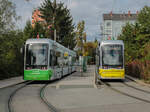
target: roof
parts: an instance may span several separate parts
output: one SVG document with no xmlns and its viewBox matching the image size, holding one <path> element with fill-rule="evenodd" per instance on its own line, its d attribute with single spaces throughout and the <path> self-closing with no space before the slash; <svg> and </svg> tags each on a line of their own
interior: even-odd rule
<svg viewBox="0 0 150 112">
<path fill-rule="evenodd" d="M 99 43 L 101 44 L 122 44 L 123 45 L 124 44 L 122 40 L 104 40 Z"/>
<path fill-rule="evenodd" d="M 41 38 L 38 39 L 36 38 L 31 38 L 27 40 L 26 43 L 26 44 L 33 43 L 49 43 L 49 42 L 53 43 L 53 40 L 48 39 L 44 38 L 39 39 Z"/>
<path fill-rule="evenodd" d="M 136 20 L 137 18 L 137 14 L 103 14 L 103 20 Z"/>
<path fill-rule="evenodd" d="M 65 51 L 70 53 L 72 55 L 76 55 L 76 53 L 72 50 L 69 49 L 58 43 L 53 40 L 45 38 L 38 38 L 40 39 L 34 38 L 29 38 L 31 39 L 27 39 L 26 44 L 35 43 L 50 43 L 55 45 L 59 47 L 60 48 L 62 48 L 59 50 L 65 50 Z"/>
</svg>

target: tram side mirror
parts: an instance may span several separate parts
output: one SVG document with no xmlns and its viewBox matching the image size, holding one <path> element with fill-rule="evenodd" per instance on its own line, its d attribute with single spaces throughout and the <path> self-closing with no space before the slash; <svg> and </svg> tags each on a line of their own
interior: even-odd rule
<svg viewBox="0 0 150 112">
<path fill-rule="evenodd" d="M 21 55 L 23 52 L 23 48 L 21 46 L 20 51 Z"/>
<path fill-rule="evenodd" d="M 24 52 L 24 44 L 20 49 L 20 53 L 23 54 Z"/>
</svg>

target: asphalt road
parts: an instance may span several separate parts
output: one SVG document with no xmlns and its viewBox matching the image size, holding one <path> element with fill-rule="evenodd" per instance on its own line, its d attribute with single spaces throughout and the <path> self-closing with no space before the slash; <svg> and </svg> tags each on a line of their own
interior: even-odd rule
<svg viewBox="0 0 150 112">
<path fill-rule="evenodd" d="M 45 89 L 45 94 L 44 92 L 45 97 L 49 103 L 62 112 L 150 112 L 150 103 L 147 103 L 138 99 L 125 95 L 121 94 L 118 92 L 114 91 L 107 87 L 103 85 L 95 85 L 94 82 L 94 66 L 90 66 L 87 72 L 82 74 L 80 72 L 76 72 L 71 75 L 66 77 L 61 80 L 54 82 L 50 82 L 48 86 Z M 40 98 L 40 93 L 39 95 L 40 90 L 45 84 L 45 82 L 38 82 L 30 84 L 16 93 L 12 100 L 12 105 L 14 109 L 14 112 L 49 112 L 48 108 L 43 102 Z M 150 88 L 146 86 L 141 85 L 129 80 L 125 80 L 125 83 L 124 83 L 120 81 L 108 81 L 109 85 L 113 88 L 117 89 L 123 92 L 139 98 L 145 99 L 150 101 Z M 13 90 L 19 87 L 20 85 L 17 86 L 8 88 L 0 89 L 0 112 L 8 112 L 7 105 L 8 100 L 9 96 Z"/>
</svg>

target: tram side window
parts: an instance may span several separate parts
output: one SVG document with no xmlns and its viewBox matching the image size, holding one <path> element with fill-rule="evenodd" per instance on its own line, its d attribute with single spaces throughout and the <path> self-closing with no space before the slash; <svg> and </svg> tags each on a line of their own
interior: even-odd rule
<svg viewBox="0 0 150 112">
<path fill-rule="evenodd" d="M 52 59 L 53 55 L 53 51 L 51 50 L 50 49 L 49 61 L 49 66 L 53 66 L 52 61 L 53 63 Z"/>
<path fill-rule="evenodd" d="M 55 66 L 60 66 L 58 67 L 62 66 L 61 52 L 57 51 L 53 51 L 52 56 L 52 65 Z"/>
<path fill-rule="evenodd" d="M 60 52 L 59 54 L 60 54 L 58 57 L 58 61 L 59 67 L 62 67 L 64 62 L 63 61 L 63 53 Z"/>
<path fill-rule="evenodd" d="M 63 65 L 63 54 L 59 51 L 56 52 L 57 61 L 57 65 L 60 67 L 64 66 Z"/>
<path fill-rule="evenodd" d="M 71 62 L 72 58 L 70 55 L 68 58 L 68 65 L 71 66 L 72 62 L 71 64 L 72 60 Z"/>
<path fill-rule="evenodd" d="M 52 50 L 50 50 L 50 55 L 49 59 L 50 57 L 49 61 L 49 65 L 52 66 L 57 66 L 58 65 L 57 60 L 56 52 Z"/>
<path fill-rule="evenodd" d="M 57 66 L 58 65 L 58 61 L 56 60 L 58 60 L 56 52 L 54 52 L 53 58 L 53 62 L 54 66 Z"/>
<path fill-rule="evenodd" d="M 74 66 L 76 61 L 76 58 L 74 57 L 72 57 L 72 66 Z"/>
<path fill-rule="evenodd" d="M 63 58 L 64 62 L 64 66 L 68 66 L 69 62 L 69 56 L 64 56 Z"/>
<path fill-rule="evenodd" d="M 54 66 L 57 66 L 58 64 L 58 57 L 56 55 L 54 61 Z"/>
</svg>

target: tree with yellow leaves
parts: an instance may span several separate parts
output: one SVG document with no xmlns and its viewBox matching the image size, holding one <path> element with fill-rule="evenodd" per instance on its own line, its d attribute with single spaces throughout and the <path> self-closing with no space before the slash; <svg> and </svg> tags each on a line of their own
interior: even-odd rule
<svg viewBox="0 0 150 112">
<path fill-rule="evenodd" d="M 85 26 L 85 22 L 84 21 L 80 21 L 77 26 L 76 33 L 76 49 L 79 56 L 83 56 L 84 54 L 84 45 L 86 42 L 86 37 Z"/>
</svg>

